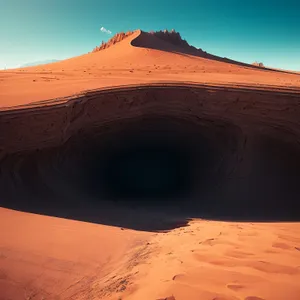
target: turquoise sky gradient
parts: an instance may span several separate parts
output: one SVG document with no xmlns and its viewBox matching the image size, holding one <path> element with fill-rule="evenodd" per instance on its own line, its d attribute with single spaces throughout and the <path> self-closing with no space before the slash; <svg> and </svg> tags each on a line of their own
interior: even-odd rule
<svg viewBox="0 0 300 300">
<path fill-rule="evenodd" d="M 26 63 L 50 59 L 63 59 L 89 52 L 103 40 L 108 40 L 111 36 L 99 30 L 102 26 L 114 33 L 137 29 L 141 29 L 146 31 L 175 28 L 191 44 L 213 54 L 249 63 L 256 61 L 262 61 L 265 65 L 273 67 L 300 71 L 300 1 L 254 0 L 229 0 L 225 1 L 209 0 L 186 1 L 156 0 L 149 1 L 127 0 L 83 0 L 0 0 L 0 69 L 16 67 Z"/>
</svg>

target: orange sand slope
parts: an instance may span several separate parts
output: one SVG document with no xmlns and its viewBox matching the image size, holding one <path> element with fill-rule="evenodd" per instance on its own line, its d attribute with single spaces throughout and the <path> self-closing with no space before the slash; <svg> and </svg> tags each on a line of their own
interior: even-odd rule
<svg viewBox="0 0 300 300">
<path fill-rule="evenodd" d="M 1 208 L 0 213 L 0 286 L 0 299 L 29 299 L 33 300 L 48 299 L 127 299 L 138 300 L 142 299 L 197 300 L 298 300 L 300 293 L 300 224 L 285 223 L 281 224 L 243 223 L 230 223 L 196 220 L 191 222 L 189 227 L 176 229 L 166 233 L 146 233 L 105 226 L 18 212 Z"/>
<path fill-rule="evenodd" d="M 41 66 L 10 70 L 0 71 L 0 107 L 7 107 L 24 104 L 47 99 L 67 96 L 91 89 L 123 85 L 159 82 L 175 82 L 213 83 L 218 85 L 231 84 L 245 84 L 255 86 L 265 86 L 288 87 L 300 90 L 300 75 L 292 73 L 259 68 L 249 65 L 234 62 L 230 63 L 223 59 L 210 55 L 198 55 L 198 53 L 188 53 L 179 47 L 170 44 L 156 37 L 138 30 L 131 35 L 107 49 L 73 58 L 63 61 Z"/>
</svg>

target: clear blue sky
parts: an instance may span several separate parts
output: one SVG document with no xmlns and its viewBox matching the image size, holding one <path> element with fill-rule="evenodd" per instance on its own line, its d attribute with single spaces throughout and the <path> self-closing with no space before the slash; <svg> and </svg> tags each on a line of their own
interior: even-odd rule
<svg viewBox="0 0 300 300">
<path fill-rule="evenodd" d="M 140 0 L 12 0 L 0 0 L 0 69 L 15 67 L 25 63 L 51 59 L 63 59 L 89 52 L 103 40 L 107 40 L 111 36 L 99 30 L 102 26 L 114 33 L 136 29 L 141 29 L 146 31 L 164 29 L 175 29 L 191 44 L 213 54 L 250 63 L 257 60 L 269 66 L 300 71 L 300 1 L 254 0 L 197 0 L 193 1 L 159 0 L 144 1 Z"/>
</svg>

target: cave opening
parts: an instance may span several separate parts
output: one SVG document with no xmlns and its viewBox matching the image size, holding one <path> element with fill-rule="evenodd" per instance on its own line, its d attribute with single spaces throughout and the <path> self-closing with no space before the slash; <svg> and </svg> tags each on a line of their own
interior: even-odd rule
<svg viewBox="0 0 300 300">
<path fill-rule="evenodd" d="M 80 168 L 82 177 L 80 181 L 84 183 L 82 188 L 96 199 L 107 199 L 118 202 L 140 206 L 181 205 L 184 198 L 187 203 L 200 186 L 203 192 L 212 178 L 211 171 L 218 155 L 209 139 L 203 136 L 195 124 L 181 120 L 169 118 L 155 118 L 154 117 L 127 123 L 118 128 L 114 127 L 114 133 L 110 132 L 107 136 L 102 135 L 100 139 L 95 139 L 90 145 L 85 144 L 86 155 L 82 156 Z"/>
<path fill-rule="evenodd" d="M 150 115 L 128 119 L 121 119 L 99 124 L 90 124 L 73 133 L 64 143 L 54 147 L 8 155 L 1 162 L 0 185 L 1 206 L 26 211 L 67 218 L 144 230 L 155 230 L 171 228 L 187 222 L 188 218 L 197 218 L 248 221 L 298 220 L 299 176 L 300 161 L 299 148 L 294 142 L 294 137 L 266 128 L 267 135 L 260 135 L 253 129 L 247 133 L 237 124 L 220 119 L 195 116 L 183 117 L 176 117 L 168 115 Z"/>
<path fill-rule="evenodd" d="M 109 157 L 107 162 L 104 167 L 103 174 L 104 185 L 106 186 L 107 193 L 118 198 L 131 199 L 157 199 L 174 197 L 188 191 L 190 188 L 189 184 L 191 180 L 190 168 L 191 167 L 188 154 L 180 153 L 175 149 L 168 145 L 142 144 L 144 145 L 136 145 L 127 149 L 123 149 Z"/>
</svg>

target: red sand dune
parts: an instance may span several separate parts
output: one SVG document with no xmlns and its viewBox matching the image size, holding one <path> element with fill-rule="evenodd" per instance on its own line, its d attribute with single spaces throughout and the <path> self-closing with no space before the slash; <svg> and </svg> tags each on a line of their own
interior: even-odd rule
<svg viewBox="0 0 300 300">
<path fill-rule="evenodd" d="M 264 161 L 271 162 L 270 177 L 277 169 L 296 181 L 285 183 L 299 194 L 299 177 L 300 95 L 300 74 L 257 67 L 217 57 L 190 46 L 179 38 L 177 33 L 169 35 L 146 33 L 139 30 L 127 35 L 120 34 L 91 53 L 47 65 L 0 71 L 0 145 L 0 227 L 0 300 L 82 299 L 131 300 L 300 300 L 300 222 L 227 222 L 192 219 L 185 228 L 176 218 L 171 220 L 171 206 L 153 216 L 151 211 L 127 209 L 103 202 L 98 207 L 88 203 L 88 197 L 81 197 L 74 184 L 71 191 L 65 183 L 72 183 L 77 174 L 77 159 L 85 157 L 84 146 L 91 147 L 86 137 L 100 136 L 104 140 L 106 130 L 125 128 L 126 119 L 137 119 L 147 115 L 170 116 L 200 124 L 201 134 L 211 137 L 211 144 L 221 152 L 214 175 L 228 170 L 223 161 L 233 168 L 228 175 L 234 187 L 246 187 L 243 180 L 253 175 L 254 179 L 264 180 Z M 270 213 L 272 205 L 290 204 L 289 210 L 295 207 L 286 194 L 278 204 L 275 199 L 281 180 L 271 186 L 272 198 L 256 198 L 263 218 Z M 212 206 L 229 207 L 237 211 L 247 206 L 246 197 L 252 191 L 248 189 L 238 200 L 229 198 L 222 205 L 216 197 L 211 199 Z M 48 216 L 24 212 L 31 201 L 38 207 L 49 206 Z M 178 131 L 185 129 L 178 143 L 185 145 L 188 127 L 179 123 Z M 52 205 L 51 196 L 64 218 L 53 217 Z M 170 222 L 167 230 L 158 230 L 155 221 Z M 190 139 L 191 148 L 198 147 L 196 139 Z M 83 137 L 79 146 L 71 137 Z M 137 223 L 140 227 L 136 230 L 132 230 Z"/>
<path fill-rule="evenodd" d="M 186 54 L 186 49 L 175 46 L 150 34 L 138 30 L 131 35 L 110 47 L 101 51 L 87 54 L 47 65 L 2 71 L 0 73 L 0 107 L 7 107 L 24 104 L 47 99 L 67 96 L 87 90 L 108 87 L 132 84 L 160 82 L 186 82 L 233 85 L 269 86 L 284 87 L 299 89 L 300 85 L 300 77 L 296 74 L 257 68 L 251 65 L 224 62 L 213 59 L 211 55 L 207 58 L 200 55 Z"/>
</svg>

